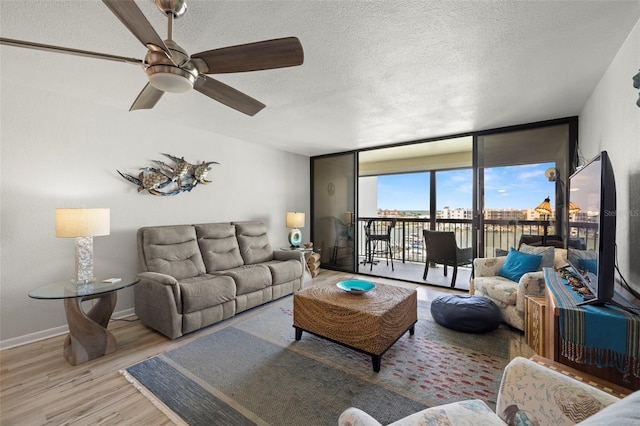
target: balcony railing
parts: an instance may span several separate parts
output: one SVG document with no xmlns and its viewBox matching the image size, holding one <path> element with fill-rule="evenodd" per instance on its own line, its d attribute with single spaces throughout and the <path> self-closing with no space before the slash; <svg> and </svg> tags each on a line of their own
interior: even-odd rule
<svg viewBox="0 0 640 426">
<path fill-rule="evenodd" d="M 544 236 L 546 223 L 546 235 L 556 235 L 555 224 L 543 221 L 523 220 L 484 220 L 484 252 L 486 257 L 491 257 L 495 255 L 497 249 L 508 251 L 511 246 L 517 248 L 522 235 Z M 430 218 L 404 218 L 398 217 L 391 239 L 394 256 L 398 261 L 424 263 L 426 259 L 423 234 L 423 229 L 430 229 Z M 453 231 L 459 248 L 472 247 L 472 220 L 447 219 L 437 219 L 435 227 L 436 231 Z M 597 249 L 597 242 L 596 223 L 570 222 L 570 239 L 574 242 L 578 242 L 588 249 Z M 379 218 L 359 218 L 357 225 L 359 229 L 359 240 L 357 245 L 358 255 L 364 257 L 366 253 L 366 238 L 364 229 L 368 219 L 381 219 Z"/>
</svg>

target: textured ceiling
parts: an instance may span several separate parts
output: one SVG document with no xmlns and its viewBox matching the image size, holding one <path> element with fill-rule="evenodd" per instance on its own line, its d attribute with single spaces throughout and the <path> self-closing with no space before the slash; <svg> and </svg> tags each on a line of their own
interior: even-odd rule
<svg viewBox="0 0 640 426">
<path fill-rule="evenodd" d="M 174 24 L 174 39 L 190 53 L 278 37 L 297 36 L 303 45 L 306 60 L 300 67 L 214 77 L 265 103 L 267 107 L 254 117 L 248 117 L 194 92 L 166 95 L 153 110 L 133 112 L 129 114 L 153 114 L 161 119 L 305 155 L 315 155 L 577 115 L 640 16 L 640 1 L 296 1 L 189 1 L 187 13 Z M 1 36 L 131 57 L 142 58 L 147 51 L 100 1 L 1 1 Z M 2 83 L 29 86 L 127 110 L 147 80 L 142 70 L 132 65 L 1 46 Z M 163 39 L 166 35 L 166 20 L 149 0 L 140 1 L 138 5 Z M 629 70 L 630 91 L 632 77 L 638 69 Z"/>
</svg>

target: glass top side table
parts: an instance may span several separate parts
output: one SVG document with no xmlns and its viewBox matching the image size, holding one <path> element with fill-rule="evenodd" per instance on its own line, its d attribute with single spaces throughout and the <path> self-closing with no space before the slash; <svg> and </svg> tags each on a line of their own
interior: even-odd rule
<svg viewBox="0 0 640 426">
<path fill-rule="evenodd" d="M 86 284 L 75 284 L 68 280 L 52 283 L 29 292 L 29 297 L 36 299 L 63 299 L 69 332 L 64 344 L 64 357 L 72 365 L 77 365 L 116 351 L 116 340 L 112 333 L 106 330 L 117 301 L 117 291 L 134 285 L 140 281 L 138 277 L 123 277 L 117 282 L 103 282 L 101 278 Z M 86 314 L 81 305 L 82 301 L 96 299 L 96 303 Z"/>
</svg>

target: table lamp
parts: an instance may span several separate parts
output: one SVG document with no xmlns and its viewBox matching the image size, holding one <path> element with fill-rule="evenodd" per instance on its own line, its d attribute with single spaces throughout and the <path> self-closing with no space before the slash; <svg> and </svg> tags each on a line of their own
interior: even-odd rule
<svg viewBox="0 0 640 426">
<path fill-rule="evenodd" d="M 94 281 L 93 272 L 93 237 L 98 236 L 109 235 L 110 231 L 110 209 L 106 208 L 95 208 L 91 209 L 83 208 L 58 208 L 56 211 L 56 237 L 61 238 L 75 238 L 76 270 L 76 280 L 71 280 L 77 284 L 88 283 Z"/>
<path fill-rule="evenodd" d="M 293 212 L 287 212 L 286 217 L 286 227 L 291 228 L 288 235 L 288 240 L 292 248 L 296 248 L 300 246 L 302 238 L 301 237 L 301 232 L 299 228 L 304 227 L 305 217 L 305 213 Z"/>
</svg>

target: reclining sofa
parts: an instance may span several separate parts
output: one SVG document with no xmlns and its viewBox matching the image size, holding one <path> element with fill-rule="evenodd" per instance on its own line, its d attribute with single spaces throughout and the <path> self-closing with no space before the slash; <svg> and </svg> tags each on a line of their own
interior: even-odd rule
<svg viewBox="0 0 640 426">
<path fill-rule="evenodd" d="M 173 339 L 231 317 L 238 313 L 298 291 L 302 285 L 305 259 L 300 251 L 273 250 L 270 245 L 265 224 L 258 222 L 237 222 L 168 226 L 145 227 L 138 230 L 137 235 L 140 281 L 134 288 L 134 308 L 136 314 L 143 324 Z"/>
</svg>

